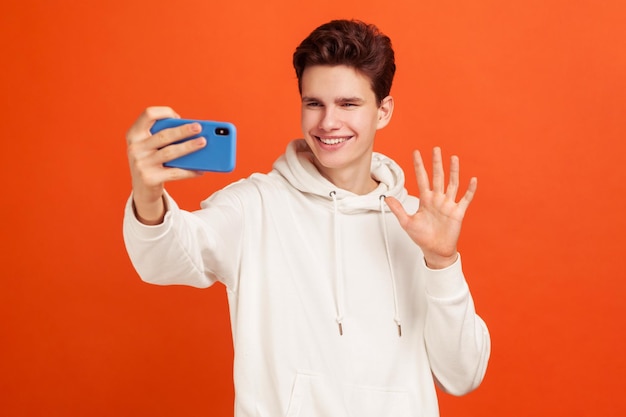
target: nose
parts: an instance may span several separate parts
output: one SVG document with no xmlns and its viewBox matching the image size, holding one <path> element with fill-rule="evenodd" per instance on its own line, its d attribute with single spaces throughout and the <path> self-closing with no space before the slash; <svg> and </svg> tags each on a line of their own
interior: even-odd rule
<svg viewBox="0 0 626 417">
<path fill-rule="evenodd" d="M 319 125 L 319 128 L 324 131 L 330 131 L 339 129 L 341 126 L 341 122 L 336 109 L 330 106 L 329 106 L 324 109 Z"/>
</svg>

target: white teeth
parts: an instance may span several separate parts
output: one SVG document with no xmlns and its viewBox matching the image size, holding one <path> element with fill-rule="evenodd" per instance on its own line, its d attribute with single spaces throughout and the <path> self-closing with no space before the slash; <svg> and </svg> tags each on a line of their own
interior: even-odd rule
<svg viewBox="0 0 626 417">
<path fill-rule="evenodd" d="M 348 138 L 321 138 L 320 136 L 319 140 L 323 143 L 327 145 L 335 145 L 344 142 L 348 140 Z"/>
</svg>

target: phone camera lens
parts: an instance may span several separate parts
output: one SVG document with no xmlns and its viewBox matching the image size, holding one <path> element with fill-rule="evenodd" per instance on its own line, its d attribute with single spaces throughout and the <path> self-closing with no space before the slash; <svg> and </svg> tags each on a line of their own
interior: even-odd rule
<svg viewBox="0 0 626 417">
<path fill-rule="evenodd" d="M 215 131 L 216 135 L 221 136 L 227 136 L 229 133 L 229 129 L 227 128 L 219 127 L 215 129 Z"/>
</svg>

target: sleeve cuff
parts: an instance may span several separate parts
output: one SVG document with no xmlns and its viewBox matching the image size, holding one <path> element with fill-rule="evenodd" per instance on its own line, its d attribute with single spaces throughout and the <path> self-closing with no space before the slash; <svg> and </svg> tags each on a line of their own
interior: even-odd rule
<svg viewBox="0 0 626 417">
<path fill-rule="evenodd" d="M 422 260 L 426 273 L 426 292 L 430 298 L 441 300 L 452 299 L 465 295 L 469 290 L 462 271 L 461 255 L 459 253 L 457 260 L 451 265 L 445 268 L 436 270 L 428 268 L 424 260 Z"/>
<path fill-rule="evenodd" d="M 133 205 L 133 198 L 132 194 L 128 199 L 125 208 L 125 222 L 128 229 L 132 234 L 144 240 L 152 240 L 157 239 L 168 232 L 172 224 L 172 218 L 180 210 L 175 201 L 165 190 L 164 195 L 166 207 L 166 212 L 162 223 L 155 225 L 147 225 L 142 223 L 137 219 Z"/>
</svg>

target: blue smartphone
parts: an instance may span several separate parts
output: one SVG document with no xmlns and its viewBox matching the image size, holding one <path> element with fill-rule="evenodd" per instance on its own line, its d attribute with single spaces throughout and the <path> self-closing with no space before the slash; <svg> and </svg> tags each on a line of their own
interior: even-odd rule
<svg viewBox="0 0 626 417">
<path fill-rule="evenodd" d="M 233 123 L 216 121 L 167 118 L 156 121 L 150 130 L 152 135 L 164 129 L 175 127 L 185 124 L 196 122 L 200 124 L 202 128 L 201 132 L 195 136 L 189 137 L 175 143 L 177 143 L 196 138 L 201 136 L 206 138 L 206 147 L 165 163 L 164 166 L 193 170 L 217 172 L 232 172 L 235 166 L 236 146 L 236 129 Z"/>
</svg>

